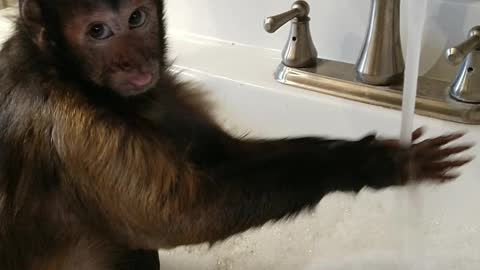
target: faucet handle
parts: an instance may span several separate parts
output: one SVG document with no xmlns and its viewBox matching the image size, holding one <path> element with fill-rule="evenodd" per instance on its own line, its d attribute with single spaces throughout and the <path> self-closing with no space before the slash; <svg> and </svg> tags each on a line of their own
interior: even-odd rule
<svg viewBox="0 0 480 270">
<path fill-rule="evenodd" d="M 470 31 L 468 35 L 468 39 L 462 43 L 454 47 L 447 49 L 446 54 L 446 58 L 449 63 L 453 65 L 457 65 L 461 63 L 466 57 L 469 53 L 476 49 L 480 49 L 480 26 L 474 26 Z"/>
<path fill-rule="evenodd" d="M 285 24 L 295 18 L 302 18 L 307 17 L 310 11 L 310 8 L 307 2 L 301 0 L 296 2 L 292 5 L 292 9 L 286 12 L 273 16 L 269 17 L 265 19 L 264 26 L 265 30 L 269 33 L 274 33 Z"/>
</svg>

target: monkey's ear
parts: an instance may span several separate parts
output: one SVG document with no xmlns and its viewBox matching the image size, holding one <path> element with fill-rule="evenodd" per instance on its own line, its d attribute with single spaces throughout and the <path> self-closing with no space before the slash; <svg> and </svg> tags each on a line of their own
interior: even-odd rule
<svg viewBox="0 0 480 270">
<path fill-rule="evenodd" d="M 41 47 L 45 44 L 45 25 L 39 0 L 20 0 L 19 5 L 21 18 L 28 29 L 35 43 Z"/>
</svg>

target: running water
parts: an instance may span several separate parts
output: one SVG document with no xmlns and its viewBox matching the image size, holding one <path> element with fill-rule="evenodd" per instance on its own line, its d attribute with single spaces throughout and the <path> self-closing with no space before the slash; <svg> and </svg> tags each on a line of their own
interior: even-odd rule
<svg viewBox="0 0 480 270">
<path fill-rule="evenodd" d="M 422 39 L 426 13 L 427 0 L 408 0 L 407 3 L 408 38 L 407 43 L 405 76 L 403 94 L 403 102 L 400 141 L 404 146 L 408 146 L 412 144 L 411 136 L 413 129 L 413 124 L 417 92 L 420 59 L 422 44 Z M 402 246 L 402 251 L 406 260 L 411 262 L 414 269 L 422 269 L 420 262 L 415 262 L 413 258 L 421 258 L 421 253 L 424 253 L 424 249 L 421 244 L 423 242 L 421 238 L 422 234 L 421 221 L 423 205 L 421 196 L 417 187 L 409 186 L 406 198 L 402 198 L 401 203 L 403 210 L 403 215 L 399 215 L 406 227 L 403 233 L 404 235 Z M 414 246 L 410 245 L 413 242 L 417 244 Z"/>
<path fill-rule="evenodd" d="M 408 35 L 406 57 L 406 64 L 403 97 L 402 121 L 400 142 L 407 146 L 411 144 L 411 134 L 413 130 L 413 123 L 418 80 L 420 59 L 422 44 L 422 39 L 425 20 L 427 0 L 410 0 L 407 2 L 408 18 Z"/>
</svg>

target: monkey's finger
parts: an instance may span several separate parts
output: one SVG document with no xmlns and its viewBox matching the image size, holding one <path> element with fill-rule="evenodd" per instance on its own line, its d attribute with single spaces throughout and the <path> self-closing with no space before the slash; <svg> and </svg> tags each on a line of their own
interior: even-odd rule
<svg viewBox="0 0 480 270">
<path fill-rule="evenodd" d="M 419 138 L 423 136 L 424 134 L 425 129 L 422 127 L 418 128 L 412 133 L 412 142 L 416 142 Z"/>
<path fill-rule="evenodd" d="M 447 174 L 435 174 L 428 177 L 429 178 L 442 183 L 447 182 L 453 181 L 459 178 L 461 175 L 457 173 L 451 173 Z"/>
<path fill-rule="evenodd" d="M 433 172 L 443 172 L 456 168 L 463 166 L 469 163 L 473 160 L 473 158 L 469 158 L 467 159 L 456 160 L 450 161 L 435 162 L 428 164 L 427 163 L 424 167 L 425 170 Z"/>
<path fill-rule="evenodd" d="M 370 133 L 368 134 L 361 139 L 360 138 L 360 142 L 367 143 L 375 141 L 377 138 L 377 134 L 375 133 Z"/>
<path fill-rule="evenodd" d="M 465 133 L 453 133 L 455 134 L 446 135 L 426 140 L 422 142 L 417 144 L 416 146 L 419 150 L 423 150 L 434 147 L 439 147 L 448 144 L 465 136 Z"/>
<path fill-rule="evenodd" d="M 421 137 L 424 135 L 424 128 L 422 127 L 418 128 L 412 133 L 412 143 L 416 141 Z M 400 146 L 401 144 L 399 140 L 397 139 L 384 139 L 383 138 L 382 143 L 389 146 Z"/>
<path fill-rule="evenodd" d="M 444 159 L 449 157 L 449 156 L 461 153 L 470 149 L 475 145 L 462 145 L 460 146 L 453 147 L 441 149 L 435 152 L 430 155 L 431 159 L 438 160 Z"/>
</svg>

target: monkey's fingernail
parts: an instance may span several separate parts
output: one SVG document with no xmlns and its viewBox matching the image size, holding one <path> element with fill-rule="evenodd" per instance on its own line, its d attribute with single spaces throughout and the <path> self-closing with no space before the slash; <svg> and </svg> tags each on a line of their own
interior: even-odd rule
<svg viewBox="0 0 480 270">
<path fill-rule="evenodd" d="M 461 177 L 461 174 L 457 173 L 453 173 L 455 174 L 451 174 L 446 177 L 447 180 L 455 180 Z"/>
<path fill-rule="evenodd" d="M 465 151 L 470 149 L 474 147 L 474 145 L 472 144 L 465 144 L 458 146 L 459 149 L 463 149 Z"/>
<path fill-rule="evenodd" d="M 453 147 L 451 147 L 444 150 L 450 152 L 451 155 L 456 154 L 458 154 L 466 151 L 472 148 L 473 146 L 474 145 L 470 145 L 464 144 L 465 145 L 461 145 Z M 466 157 L 469 158 L 471 157 Z"/>
<path fill-rule="evenodd" d="M 455 167 L 460 167 L 470 163 L 475 159 L 473 158 L 463 158 L 463 159 L 453 162 L 452 163 L 452 168 Z"/>
<path fill-rule="evenodd" d="M 462 137 L 466 135 L 465 133 L 454 133 L 450 135 L 449 138 L 453 139 L 457 139 Z"/>
<path fill-rule="evenodd" d="M 460 178 L 461 174 L 454 172 L 452 173 L 444 174 L 440 177 L 440 181 L 445 182 L 450 182 L 455 180 L 459 178 Z"/>
<path fill-rule="evenodd" d="M 464 143 L 464 144 L 460 146 L 468 147 L 468 149 L 470 149 L 476 146 L 476 143 L 472 142 L 466 142 L 468 143 Z"/>
<path fill-rule="evenodd" d="M 448 183 L 456 181 L 458 178 L 458 177 L 453 178 L 453 177 L 451 178 L 445 178 L 440 181 L 443 183 Z"/>
<path fill-rule="evenodd" d="M 412 140 L 415 141 L 419 139 L 424 133 L 424 129 L 423 128 L 419 128 L 415 130 L 412 135 Z"/>
</svg>

